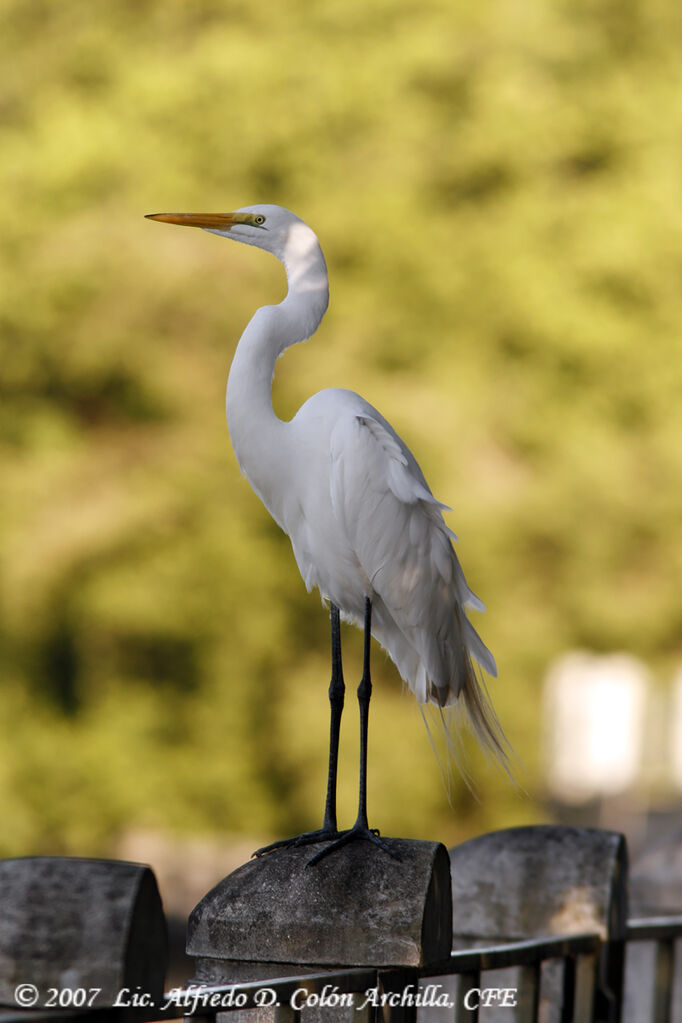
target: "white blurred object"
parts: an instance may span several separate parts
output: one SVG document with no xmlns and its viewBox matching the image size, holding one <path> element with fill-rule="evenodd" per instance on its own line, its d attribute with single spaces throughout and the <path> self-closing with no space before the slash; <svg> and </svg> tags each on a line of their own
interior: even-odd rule
<svg viewBox="0 0 682 1023">
<path fill-rule="evenodd" d="M 672 765 L 672 773 L 674 784 L 678 789 L 682 789 L 682 667 L 678 670 L 673 684 L 672 697 L 672 709 L 670 727 L 671 731 Z"/>
<path fill-rule="evenodd" d="M 580 803 L 598 797 L 614 796 L 631 788 L 639 775 L 642 765 L 646 708 L 649 686 L 649 675 L 644 665 L 634 657 L 624 654 L 599 656 L 581 652 L 572 652 L 562 657 L 549 670 L 544 689 L 547 775 L 547 784 L 553 795 L 566 803 Z"/>
</svg>

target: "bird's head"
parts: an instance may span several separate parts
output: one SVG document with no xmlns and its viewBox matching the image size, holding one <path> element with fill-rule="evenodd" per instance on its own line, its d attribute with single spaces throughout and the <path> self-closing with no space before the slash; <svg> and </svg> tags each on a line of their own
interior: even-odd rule
<svg viewBox="0 0 682 1023">
<path fill-rule="evenodd" d="M 261 248 L 273 254 L 286 264 L 292 261 L 292 257 L 305 258 L 306 249 L 319 246 L 316 237 L 303 221 L 288 210 L 276 205 L 261 204 L 244 207 L 233 212 L 209 214 L 179 213 L 149 214 L 146 218 L 166 223 L 199 228 L 230 239 Z"/>
</svg>

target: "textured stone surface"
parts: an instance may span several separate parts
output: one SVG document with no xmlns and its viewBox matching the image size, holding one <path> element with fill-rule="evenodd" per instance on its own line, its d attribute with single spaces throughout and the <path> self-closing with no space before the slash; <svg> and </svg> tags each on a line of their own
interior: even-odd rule
<svg viewBox="0 0 682 1023">
<path fill-rule="evenodd" d="M 437 843 L 387 839 L 403 858 L 399 862 L 366 842 L 353 842 L 311 867 L 305 865 L 320 846 L 283 849 L 244 864 L 210 891 L 191 913 L 188 930 L 187 953 L 202 961 L 211 959 L 308 965 L 369 966 L 417 966 L 447 957 L 451 942 L 451 915 L 449 861 L 445 847 Z"/>
<path fill-rule="evenodd" d="M 627 914 L 627 847 L 623 835 L 605 830 L 543 825 L 508 829 L 486 834 L 450 849 L 453 899 L 453 949 L 474 947 L 544 936 L 596 932 L 609 941 L 601 957 L 595 996 L 597 1019 L 613 1019 L 614 994 L 622 987 L 624 937 Z M 550 966 L 543 970 L 540 1007 L 540 1019 L 557 1019 L 563 994 L 561 972 Z M 496 972 L 496 984 L 515 988 L 520 982 L 518 969 Z M 508 1023 L 508 1008 L 486 1008 L 486 1023 Z M 437 1022 L 427 1013 L 423 1023 Z"/>
<path fill-rule="evenodd" d="M 255 962 L 205 957 L 196 959 L 194 972 L 188 980 L 192 983 L 210 985 L 254 982 L 261 981 L 265 983 L 276 979 L 319 973 L 324 967 L 318 964 L 307 966 L 295 963 L 265 962 Z"/>
<path fill-rule="evenodd" d="M 604 939 L 619 940 L 624 936 L 627 913 L 626 887 L 627 875 L 627 852 L 624 836 L 605 830 L 552 826 L 514 828 L 486 834 L 455 847 L 450 851 L 453 901 L 453 932 L 454 938 L 472 936 L 497 940 L 520 940 L 546 934 L 566 934 L 597 931 Z"/>
<path fill-rule="evenodd" d="M 162 996 L 167 958 L 166 926 L 159 894 L 153 873 L 148 867 L 119 861 L 56 857 L 29 857 L 0 861 L 0 1003 L 15 1006 L 14 991 L 19 983 L 35 984 L 41 996 L 36 1005 L 44 1005 L 50 988 L 102 988 L 95 1005 L 110 1005 L 123 986 L 150 993 L 155 1000 Z"/>
<path fill-rule="evenodd" d="M 677 829 L 643 850 L 633 862 L 630 878 L 630 918 L 682 914 L 682 829 Z M 623 1023 L 639 1023 L 653 1018 L 656 989 L 656 950 L 653 943 L 630 943 L 627 948 L 625 979 L 626 977 Z M 682 1020 L 682 983 L 674 984 L 671 1020 Z M 678 971 L 682 952 L 679 942 L 676 962 Z"/>
<path fill-rule="evenodd" d="M 676 830 L 643 851 L 633 863 L 630 878 L 630 913 L 631 917 L 670 915 L 682 913 L 682 828 Z"/>
</svg>

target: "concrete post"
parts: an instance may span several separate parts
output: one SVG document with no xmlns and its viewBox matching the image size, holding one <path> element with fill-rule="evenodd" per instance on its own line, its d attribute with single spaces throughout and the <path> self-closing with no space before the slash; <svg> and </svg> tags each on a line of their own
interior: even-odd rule
<svg viewBox="0 0 682 1023">
<path fill-rule="evenodd" d="M 167 961 L 166 925 L 160 897 L 153 873 L 148 867 L 120 861 L 61 857 L 28 857 L 0 861 L 0 1004 L 15 1007 L 53 1007 L 61 1009 L 112 1006 L 124 991 L 146 995 L 156 1004 L 161 1004 Z M 23 984 L 29 1001 L 17 1001 L 17 988 Z"/>
<path fill-rule="evenodd" d="M 195 982 L 210 984 L 262 980 L 315 972 L 334 967 L 418 967 L 447 958 L 450 950 L 452 928 L 449 862 L 446 848 L 438 843 L 388 839 L 401 855 L 399 862 L 368 843 L 355 841 L 310 867 L 306 863 L 322 845 L 282 849 L 245 863 L 207 894 L 190 915 L 186 952 L 196 960 Z M 275 1019 L 274 1010 L 230 1014 L 229 1021 Z M 336 1023 L 347 1017 L 337 1008 L 330 1018 L 320 1009 L 315 1019 L 333 1018 Z M 351 1009 L 347 1018 L 358 1020 L 358 1013 Z"/>
<path fill-rule="evenodd" d="M 682 828 L 677 828 L 644 848 L 634 860 L 630 875 L 630 918 L 659 917 L 682 914 Z M 629 942 L 626 954 L 625 985 L 623 1023 L 638 1023 L 642 1020 L 655 1019 L 655 1006 L 662 975 L 660 952 L 652 942 Z M 673 986 L 672 1020 L 682 1020 L 682 982 L 678 981 Z M 677 952 L 673 945 L 671 969 L 682 973 L 682 948 L 678 941 Z"/>
<path fill-rule="evenodd" d="M 596 1018 L 606 1021 L 619 1019 L 623 982 L 624 945 L 627 920 L 627 890 L 628 868 L 626 840 L 621 834 L 603 830 L 546 825 L 508 829 L 481 835 L 450 850 L 453 900 L 453 950 L 545 936 L 597 932 L 605 942 L 597 984 Z M 543 974 L 543 996 L 551 1001 L 559 997 L 559 977 L 553 980 L 551 963 Z M 490 1020 L 508 1021 L 504 1009 L 490 1010 Z M 510 986 L 515 986 L 511 970 Z M 504 985 L 498 976 L 496 985 Z"/>
</svg>

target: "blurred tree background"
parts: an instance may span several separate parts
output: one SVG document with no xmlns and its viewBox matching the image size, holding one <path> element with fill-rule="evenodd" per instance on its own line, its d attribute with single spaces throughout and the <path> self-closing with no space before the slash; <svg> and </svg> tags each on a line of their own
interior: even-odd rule
<svg viewBox="0 0 682 1023">
<path fill-rule="evenodd" d="M 238 473 L 223 419 L 224 382 L 236 341 L 256 306 L 284 296 L 284 275 L 274 259 L 201 233 L 151 225 L 142 214 L 164 210 L 221 211 L 258 201 L 291 207 L 318 231 L 331 272 L 331 308 L 315 340 L 288 353 L 277 369 L 275 408 L 288 418 L 308 395 L 329 384 L 353 388 L 381 408 L 417 454 L 436 496 L 450 505 L 465 572 L 489 609 L 476 623 L 500 665 L 490 693 L 521 763 L 525 797 L 470 751 L 480 803 L 459 783 L 449 804 L 416 704 L 378 650 L 370 746 L 370 819 L 386 833 L 456 841 L 483 829 L 538 820 L 542 814 L 539 686 L 548 661 L 569 646 L 640 654 L 663 680 L 680 654 L 682 368 L 680 146 L 682 71 L 678 47 L 682 8 L 673 0 L 497 1 L 479 6 L 459 0 L 287 0 L 266 6 L 241 0 L 2 0 L 0 7 L 0 280 L 2 539 L 0 570 L 1 853 L 103 852 L 126 827 L 275 836 L 316 825 L 322 809 L 327 743 L 328 617 L 301 582 L 288 544 Z M 354 818 L 361 634 L 345 630 L 345 662 L 349 700 L 342 740 L 341 821 Z"/>
</svg>

